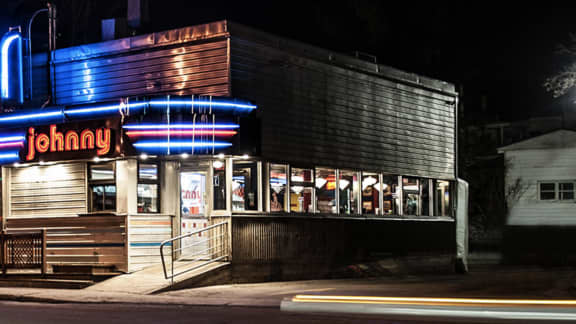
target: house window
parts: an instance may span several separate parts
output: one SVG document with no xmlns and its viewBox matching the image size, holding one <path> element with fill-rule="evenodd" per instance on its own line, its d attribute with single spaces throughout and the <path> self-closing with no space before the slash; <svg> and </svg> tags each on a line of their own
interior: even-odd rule
<svg viewBox="0 0 576 324">
<path fill-rule="evenodd" d="M 137 195 L 138 213 L 157 213 L 160 211 L 159 206 L 159 183 L 158 164 L 154 163 L 139 163 L 138 168 L 138 180 Z"/>
<path fill-rule="evenodd" d="M 290 186 L 290 212 L 300 212 L 307 213 L 312 212 L 313 197 L 314 189 L 314 169 L 291 168 Z"/>
<path fill-rule="evenodd" d="M 90 209 L 91 212 L 104 211 L 116 211 L 116 191 L 114 162 L 108 162 L 110 163 L 94 164 L 89 164 L 89 173 Z"/>
<path fill-rule="evenodd" d="M 249 161 L 234 161 L 233 166 L 232 189 L 232 211 L 245 211 L 250 210 L 254 211 L 258 210 L 258 166 L 257 162 Z"/>
<path fill-rule="evenodd" d="M 570 181 L 559 181 L 557 182 L 543 182 L 539 183 L 539 199 L 544 201 L 561 200 L 574 200 L 574 182 Z"/>
</svg>

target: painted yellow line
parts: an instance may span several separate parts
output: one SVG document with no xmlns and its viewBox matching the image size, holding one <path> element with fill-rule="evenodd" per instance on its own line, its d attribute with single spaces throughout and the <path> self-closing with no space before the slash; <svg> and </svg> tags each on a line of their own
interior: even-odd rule
<svg viewBox="0 0 576 324">
<path fill-rule="evenodd" d="M 331 296 L 309 295 L 297 295 L 291 300 L 294 302 L 317 302 L 348 303 L 397 303 L 408 304 L 431 303 L 462 304 L 498 304 L 521 305 L 525 305 L 576 306 L 576 300 L 533 300 L 511 299 L 485 299 L 463 298 L 429 298 L 407 297 L 380 297 L 358 296 Z"/>
</svg>

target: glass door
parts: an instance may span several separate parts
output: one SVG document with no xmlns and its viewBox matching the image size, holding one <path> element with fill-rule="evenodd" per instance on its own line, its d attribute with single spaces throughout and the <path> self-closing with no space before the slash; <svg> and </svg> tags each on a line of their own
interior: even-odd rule
<svg viewBox="0 0 576 324">
<path fill-rule="evenodd" d="M 207 217 L 207 188 L 206 186 L 207 172 L 198 171 L 180 172 L 180 187 L 181 191 L 180 208 L 180 220 L 181 224 L 180 229 L 182 235 L 207 227 L 208 223 Z M 198 258 L 202 253 L 208 249 L 207 232 L 183 238 L 180 259 Z"/>
</svg>

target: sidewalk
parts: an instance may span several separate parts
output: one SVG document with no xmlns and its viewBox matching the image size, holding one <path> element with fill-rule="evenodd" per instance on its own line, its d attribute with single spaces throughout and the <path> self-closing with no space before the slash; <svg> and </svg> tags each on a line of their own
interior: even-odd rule
<svg viewBox="0 0 576 324">
<path fill-rule="evenodd" d="M 116 292 L 96 291 L 88 289 L 75 290 L 65 289 L 17 288 L 0 288 L 0 300 L 27 301 L 59 303 L 124 303 L 147 304 L 192 305 L 278 307 L 283 299 L 299 294 L 374 296 L 430 297 L 462 297 L 535 299 L 539 298 L 554 299 L 576 299 L 576 271 L 572 269 L 543 270 L 535 268 L 522 270 L 518 269 L 494 268 L 463 275 L 437 275 L 394 277 L 362 279 L 320 280 L 228 285 L 215 286 L 183 290 L 153 295 L 149 295 L 126 292 Z"/>
</svg>

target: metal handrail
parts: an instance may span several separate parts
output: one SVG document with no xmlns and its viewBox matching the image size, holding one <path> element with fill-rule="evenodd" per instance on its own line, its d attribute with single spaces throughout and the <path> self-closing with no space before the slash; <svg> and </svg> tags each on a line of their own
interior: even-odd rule
<svg viewBox="0 0 576 324">
<path fill-rule="evenodd" d="M 174 277 L 188 272 L 199 268 L 210 263 L 218 261 L 223 259 L 227 257 L 225 254 L 215 258 L 212 258 L 206 262 L 200 264 L 175 274 L 174 271 L 174 262 L 175 256 L 173 252 L 180 251 L 185 247 L 181 247 L 175 250 L 174 247 L 174 242 L 189 237 L 205 232 L 218 227 L 227 226 L 229 221 L 225 221 L 220 223 L 214 224 L 204 228 L 185 234 L 163 241 L 160 245 L 160 254 L 162 263 L 163 271 L 165 279 L 171 279 L 173 284 Z M 164 247 L 170 243 L 172 249 L 171 252 L 171 272 L 170 277 L 168 274 L 164 254 Z M 223 247 L 223 251 L 225 251 L 226 244 L 220 244 L 217 246 L 213 247 L 200 251 L 200 252 L 204 253 L 211 250 L 215 249 L 219 247 Z M 190 245 L 186 246 L 186 248 L 193 246 L 199 245 L 201 242 L 197 242 Z M 228 235 L 218 235 L 218 237 L 225 237 Z M 210 236 L 206 240 L 212 239 Z M 197 261 L 195 259 L 191 261 Z"/>
</svg>

